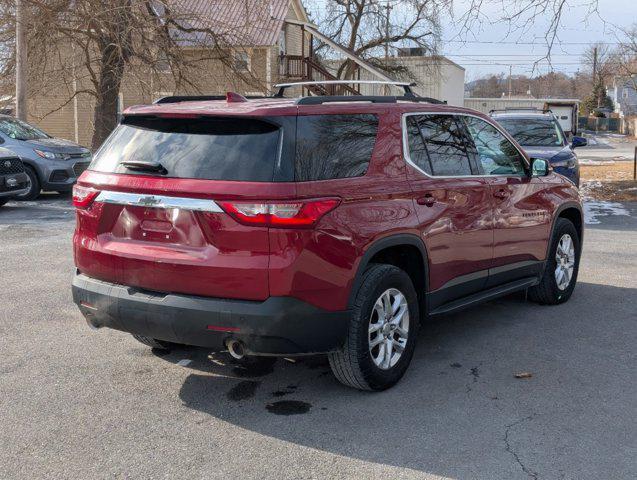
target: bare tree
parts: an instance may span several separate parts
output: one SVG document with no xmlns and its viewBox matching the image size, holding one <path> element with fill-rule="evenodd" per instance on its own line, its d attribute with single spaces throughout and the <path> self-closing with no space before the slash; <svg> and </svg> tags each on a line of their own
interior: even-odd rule
<svg viewBox="0 0 637 480">
<path fill-rule="evenodd" d="M 515 35 L 522 38 L 538 20 L 548 20 L 549 24 L 545 32 L 544 38 L 547 44 L 547 53 L 545 57 L 549 59 L 553 46 L 559 39 L 559 33 L 564 15 L 568 13 L 569 9 L 574 6 L 570 0 L 513 0 L 509 1 L 497 0 L 470 0 L 465 10 L 459 17 L 458 21 L 461 26 L 460 33 L 462 37 L 478 30 L 486 23 L 492 25 L 497 23 L 507 25 L 506 38 Z M 599 0 L 581 0 L 576 7 L 580 9 L 586 9 L 589 17 L 596 15 L 601 18 L 598 10 Z M 495 18 L 485 13 L 488 9 L 500 11 L 499 15 Z"/>
<path fill-rule="evenodd" d="M 623 31 L 620 43 L 616 53 L 616 68 L 617 72 L 631 82 L 634 90 L 637 90 L 637 24 L 634 25 Z"/>
<path fill-rule="evenodd" d="M 448 7 L 450 2 L 446 0 L 413 0 L 380 2 L 376 0 L 327 0 L 323 9 L 317 16 L 316 21 L 320 25 L 322 32 L 357 55 L 369 60 L 379 68 L 391 72 L 397 68 L 377 59 L 386 52 L 385 48 L 405 45 L 421 47 L 426 53 L 435 54 L 440 37 L 440 25 L 439 14 L 441 10 Z M 341 78 L 352 78 L 356 65 L 351 61 L 345 61 L 339 68 L 337 76 Z M 319 53 L 327 48 L 321 44 L 317 49 Z"/>
<path fill-rule="evenodd" d="M 94 99 L 94 132 L 91 147 L 98 148 L 117 123 L 118 101 L 125 75 L 135 78 L 135 83 L 142 86 L 152 84 L 154 90 L 161 90 L 163 84 L 175 89 L 198 90 L 197 78 L 201 73 L 201 67 L 213 61 L 237 78 L 256 88 L 262 87 L 258 79 L 243 69 L 236 69 L 231 47 L 240 43 L 241 29 L 234 25 L 223 31 L 204 17 L 183 7 L 184 2 L 176 0 L 23 0 L 29 17 L 29 91 L 44 94 L 55 87 L 57 95 L 62 89 L 69 93 L 58 109 L 69 103 L 78 95 L 88 95 Z M 4 58 L 0 66 L 4 80 L 11 78 L 15 64 L 13 56 L 14 1 L 0 0 L 0 53 Z"/>
</svg>

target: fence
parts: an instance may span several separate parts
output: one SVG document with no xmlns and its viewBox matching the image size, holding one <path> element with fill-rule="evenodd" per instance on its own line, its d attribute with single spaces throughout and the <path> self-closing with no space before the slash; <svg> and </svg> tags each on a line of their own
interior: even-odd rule
<svg viewBox="0 0 637 480">
<path fill-rule="evenodd" d="M 587 117 L 578 117 L 578 125 L 579 129 L 584 129 L 599 132 L 621 132 L 621 119 L 617 118 L 609 118 Z"/>
</svg>

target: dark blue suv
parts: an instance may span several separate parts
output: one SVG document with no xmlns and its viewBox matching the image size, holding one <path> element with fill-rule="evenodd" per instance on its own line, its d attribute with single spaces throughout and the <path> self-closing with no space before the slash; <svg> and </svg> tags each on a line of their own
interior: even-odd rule
<svg viewBox="0 0 637 480">
<path fill-rule="evenodd" d="M 492 111 L 491 116 L 513 136 L 531 158 L 541 158 L 549 161 L 555 172 L 565 176 L 579 187 L 579 164 L 577 156 L 574 151 L 575 148 L 587 145 L 587 140 L 581 137 L 574 136 L 570 145 L 558 121 L 550 111 L 523 110 L 517 111 L 507 110 L 505 111 Z"/>
</svg>

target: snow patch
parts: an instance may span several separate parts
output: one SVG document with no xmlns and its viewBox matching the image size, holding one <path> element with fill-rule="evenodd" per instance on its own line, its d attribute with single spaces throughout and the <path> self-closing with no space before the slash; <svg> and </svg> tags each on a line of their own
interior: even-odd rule
<svg viewBox="0 0 637 480">
<path fill-rule="evenodd" d="M 600 217 L 607 216 L 630 216 L 630 213 L 621 203 L 604 201 L 588 201 L 584 203 L 584 220 L 587 225 L 601 224 Z"/>
</svg>

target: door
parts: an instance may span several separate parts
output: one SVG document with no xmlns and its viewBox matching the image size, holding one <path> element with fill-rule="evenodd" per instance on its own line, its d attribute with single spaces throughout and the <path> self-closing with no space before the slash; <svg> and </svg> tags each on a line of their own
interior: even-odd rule
<svg viewBox="0 0 637 480">
<path fill-rule="evenodd" d="M 469 147 L 470 140 L 464 124 L 455 115 L 441 114 L 410 115 L 405 116 L 405 154 L 408 164 L 408 176 L 414 195 L 414 201 L 419 223 L 418 227 L 427 247 L 429 266 L 430 309 L 460 297 L 479 291 L 485 286 L 492 259 L 493 239 L 493 202 L 488 178 L 476 177 L 477 167 Z"/>
<path fill-rule="evenodd" d="M 475 146 L 479 172 L 489 183 L 493 205 L 494 221 L 494 240 L 493 259 L 488 286 L 493 286 L 537 274 L 541 268 L 546 251 L 550 225 L 550 203 L 542 196 L 546 186 L 542 179 L 530 177 L 526 160 L 515 145 L 498 129 L 490 123 L 478 117 L 467 116 L 463 118 Z"/>
</svg>

